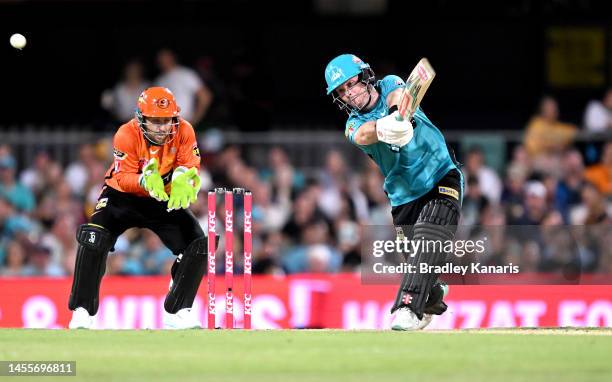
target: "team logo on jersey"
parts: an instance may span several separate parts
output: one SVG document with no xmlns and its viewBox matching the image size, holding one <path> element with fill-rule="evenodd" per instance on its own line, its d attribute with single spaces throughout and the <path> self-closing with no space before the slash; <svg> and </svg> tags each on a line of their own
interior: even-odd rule
<svg viewBox="0 0 612 382">
<path fill-rule="evenodd" d="M 457 200 L 459 200 L 459 194 L 457 190 L 447 187 L 439 186 L 438 189 L 439 193 L 442 194 L 450 196 L 456 199 Z"/>
<path fill-rule="evenodd" d="M 115 148 L 113 148 L 113 154 L 116 159 L 121 160 L 125 159 L 127 156 L 127 154 Z"/>
<path fill-rule="evenodd" d="M 197 144 L 194 144 L 192 148 L 192 151 L 193 155 L 200 157 L 200 152 L 198 147 Z"/>
<path fill-rule="evenodd" d="M 100 199 L 99 199 L 95 207 L 95 210 L 98 210 L 107 206 L 108 198 L 102 198 Z"/>
<path fill-rule="evenodd" d="M 166 109 L 169 105 L 169 103 L 168 99 L 164 98 L 162 98 L 157 101 L 157 106 L 162 109 Z"/>
</svg>

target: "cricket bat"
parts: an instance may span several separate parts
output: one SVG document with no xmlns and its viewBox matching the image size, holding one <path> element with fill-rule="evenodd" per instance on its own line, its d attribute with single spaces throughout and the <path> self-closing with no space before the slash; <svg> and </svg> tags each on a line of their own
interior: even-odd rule
<svg viewBox="0 0 612 382">
<path fill-rule="evenodd" d="M 401 96 L 398 106 L 398 111 L 402 119 L 411 118 L 419 105 L 429 86 L 433 80 L 436 74 L 426 57 L 422 58 L 413 70 L 406 81 L 405 89 Z"/>
</svg>

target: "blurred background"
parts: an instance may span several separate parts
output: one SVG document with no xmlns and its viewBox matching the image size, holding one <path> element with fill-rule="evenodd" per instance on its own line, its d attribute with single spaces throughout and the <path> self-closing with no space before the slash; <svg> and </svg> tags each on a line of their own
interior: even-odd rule
<svg viewBox="0 0 612 382">
<path fill-rule="evenodd" d="M 343 137 L 345 117 L 325 94 L 324 69 L 328 61 L 340 53 L 354 53 L 372 66 L 378 78 L 393 73 L 405 78 L 421 57 L 428 57 L 438 74 L 421 106 L 455 150 L 467 180 L 462 220 L 463 225 L 609 225 L 612 211 L 612 20 L 607 2 L 580 0 L 483 2 L 372 0 L 315 0 L 278 3 L 240 0 L 155 2 L 149 1 L 50 1 L 0 0 L 0 71 L 3 113 L 0 117 L 0 276 L 70 276 L 76 252 L 75 230 L 93 210 L 112 156 L 111 136 L 118 127 L 132 117 L 138 93 L 149 85 L 165 85 L 175 92 L 184 117 L 194 124 L 202 153 L 203 191 L 219 186 L 248 188 L 254 193 L 254 269 L 255 273 L 357 272 L 361 263 L 360 248 L 363 226 L 391 224 L 388 202 L 382 189 L 383 178 L 374 164 Z M 174 257 L 150 231 L 130 230 L 120 237 L 109 260 L 108 275 L 167 275 Z M 501 264 L 509 258 L 534 271 L 548 271 L 562 264 L 542 241 L 508 238 L 488 261 Z M 584 272 L 612 273 L 610 235 L 593 234 L 568 256 L 577 258 Z M 12 48 L 8 39 L 13 33 L 22 33 L 29 41 L 23 51 Z M 193 210 L 206 225 L 206 200 L 202 195 Z M 185 80 L 174 81 L 179 70 Z"/>
</svg>

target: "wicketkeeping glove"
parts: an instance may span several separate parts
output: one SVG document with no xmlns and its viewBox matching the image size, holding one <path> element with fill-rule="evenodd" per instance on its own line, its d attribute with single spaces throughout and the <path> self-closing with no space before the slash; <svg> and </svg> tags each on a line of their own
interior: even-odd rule
<svg viewBox="0 0 612 382">
<path fill-rule="evenodd" d="M 164 184 L 159 172 L 156 159 L 152 157 L 147 163 L 140 178 L 140 184 L 145 190 L 149 192 L 149 195 L 158 201 L 168 201 L 169 198 L 164 189 Z"/>
<path fill-rule="evenodd" d="M 413 136 L 413 127 L 408 119 L 400 119 L 398 110 L 393 112 L 393 113 L 377 120 L 376 123 L 376 129 L 378 140 L 389 144 L 401 147 L 409 143 Z"/>
<path fill-rule="evenodd" d="M 199 191 L 201 184 L 201 180 L 198 174 L 198 170 L 194 167 L 188 170 L 184 167 L 179 167 L 173 172 L 170 197 L 167 206 L 168 210 L 179 209 L 184 209 L 189 207 L 189 205 L 197 200 L 197 194 Z"/>
</svg>

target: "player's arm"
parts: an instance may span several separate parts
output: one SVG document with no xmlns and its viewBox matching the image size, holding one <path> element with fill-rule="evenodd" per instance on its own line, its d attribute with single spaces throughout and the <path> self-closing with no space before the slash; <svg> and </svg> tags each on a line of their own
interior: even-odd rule
<svg viewBox="0 0 612 382">
<path fill-rule="evenodd" d="M 201 159 L 194 130 L 191 124 L 183 120 L 180 127 L 181 134 L 179 138 L 180 140 L 176 159 L 175 168 L 184 167 L 188 169 L 194 167 L 199 171 Z"/>
<path fill-rule="evenodd" d="M 138 157 L 136 147 L 136 138 L 131 135 L 126 124 L 118 130 L 113 139 L 114 155 L 114 164 L 113 173 L 118 185 L 124 192 L 133 193 L 137 192 L 142 189 L 140 181 Z"/>
<path fill-rule="evenodd" d="M 376 130 L 376 121 L 369 121 L 362 124 L 358 129 L 355 134 L 353 139 L 356 144 L 361 145 L 370 145 L 378 142 Z"/>
</svg>

